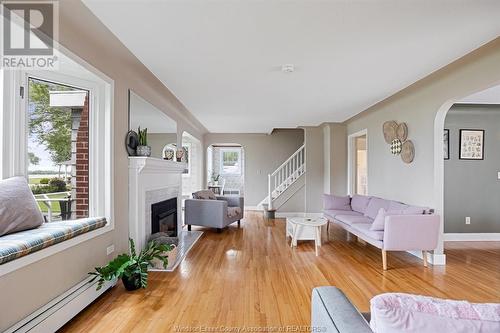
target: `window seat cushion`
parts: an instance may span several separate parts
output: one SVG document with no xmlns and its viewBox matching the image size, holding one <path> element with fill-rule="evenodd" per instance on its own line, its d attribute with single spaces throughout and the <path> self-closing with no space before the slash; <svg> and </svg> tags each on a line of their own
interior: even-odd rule
<svg viewBox="0 0 500 333">
<path fill-rule="evenodd" d="M 100 228 L 105 226 L 107 222 L 105 218 L 101 217 L 89 218 L 66 221 L 45 223 L 37 228 L 23 231 L 7 235 L 0 236 L 0 264 L 2 264 L 56 244 L 93 230 Z"/>
</svg>

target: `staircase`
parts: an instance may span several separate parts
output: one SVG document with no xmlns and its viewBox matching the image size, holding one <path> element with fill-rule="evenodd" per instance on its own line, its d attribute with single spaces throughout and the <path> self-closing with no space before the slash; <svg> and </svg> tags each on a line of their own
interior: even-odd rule
<svg viewBox="0 0 500 333">
<path fill-rule="evenodd" d="M 276 203 L 277 203 L 279 199 L 285 199 L 280 201 L 285 201 L 294 194 L 291 188 L 300 186 L 299 180 L 305 181 L 302 176 L 306 172 L 305 151 L 305 146 L 303 145 L 272 173 L 268 175 L 268 195 L 259 205 L 267 210 L 272 211 L 278 208 Z M 287 198 L 283 198 L 288 191 L 289 197 Z"/>
</svg>

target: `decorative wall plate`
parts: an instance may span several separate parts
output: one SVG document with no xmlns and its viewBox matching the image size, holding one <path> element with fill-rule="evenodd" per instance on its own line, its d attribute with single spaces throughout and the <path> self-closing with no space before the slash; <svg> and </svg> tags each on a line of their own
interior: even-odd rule
<svg viewBox="0 0 500 333">
<path fill-rule="evenodd" d="M 403 161 L 404 162 L 409 164 L 410 163 L 414 160 L 415 154 L 414 146 L 411 140 L 406 140 L 402 145 L 401 154 L 401 158 Z"/>
<path fill-rule="evenodd" d="M 411 163 L 415 156 L 415 152 L 413 143 L 408 139 L 408 128 L 407 124 L 403 122 L 399 124 L 395 121 L 386 121 L 383 125 L 383 133 L 385 141 L 390 145 L 390 150 L 391 154 L 395 155 L 401 155 L 401 159 L 406 163 Z"/>
<path fill-rule="evenodd" d="M 398 155 L 401 153 L 402 149 L 402 142 L 398 139 L 393 139 L 390 146 L 390 150 L 393 155 Z"/>
<path fill-rule="evenodd" d="M 136 156 L 136 150 L 139 143 L 138 136 L 138 135 L 135 131 L 131 130 L 129 132 L 128 130 L 125 140 L 125 145 L 127 152 L 129 156 Z"/>
<path fill-rule="evenodd" d="M 397 132 L 398 124 L 394 121 L 388 121 L 383 124 L 383 132 L 386 143 L 391 144 L 393 140 L 397 138 Z"/>
<path fill-rule="evenodd" d="M 402 142 L 406 141 L 408 137 L 408 128 L 406 123 L 403 122 L 399 124 L 397 128 L 397 138 Z"/>
</svg>

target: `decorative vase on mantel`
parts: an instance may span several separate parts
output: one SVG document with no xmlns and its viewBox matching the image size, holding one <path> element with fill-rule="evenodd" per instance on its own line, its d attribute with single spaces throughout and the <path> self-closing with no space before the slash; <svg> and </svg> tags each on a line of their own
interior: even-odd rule
<svg viewBox="0 0 500 333">
<path fill-rule="evenodd" d="M 176 158 L 177 162 L 182 162 L 183 160 L 183 159 L 185 152 L 183 148 L 180 148 L 176 150 Z"/>
<path fill-rule="evenodd" d="M 136 152 L 137 156 L 140 156 L 147 157 L 151 156 L 151 148 L 152 147 L 148 146 L 139 145 L 138 147 L 137 145 Z"/>
</svg>

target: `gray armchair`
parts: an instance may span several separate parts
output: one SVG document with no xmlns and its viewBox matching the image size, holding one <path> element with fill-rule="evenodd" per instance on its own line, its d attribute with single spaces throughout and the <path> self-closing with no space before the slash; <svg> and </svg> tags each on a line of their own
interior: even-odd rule
<svg viewBox="0 0 500 333">
<path fill-rule="evenodd" d="M 360 313 L 356 308 L 344 294 L 341 290 L 334 287 L 318 287 L 313 289 L 311 305 L 312 309 L 311 314 L 311 326 L 317 330 L 319 329 L 323 332 L 330 333 L 372 333 L 369 323 L 370 317 L 370 313 Z"/>
<path fill-rule="evenodd" d="M 235 196 L 218 196 L 213 199 L 185 199 L 185 223 L 190 231 L 192 225 L 216 228 L 218 232 L 230 224 L 238 221 L 238 226 L 240 225 L 240 221 L 244 215 L 244 198 Z"/>
</svg>

